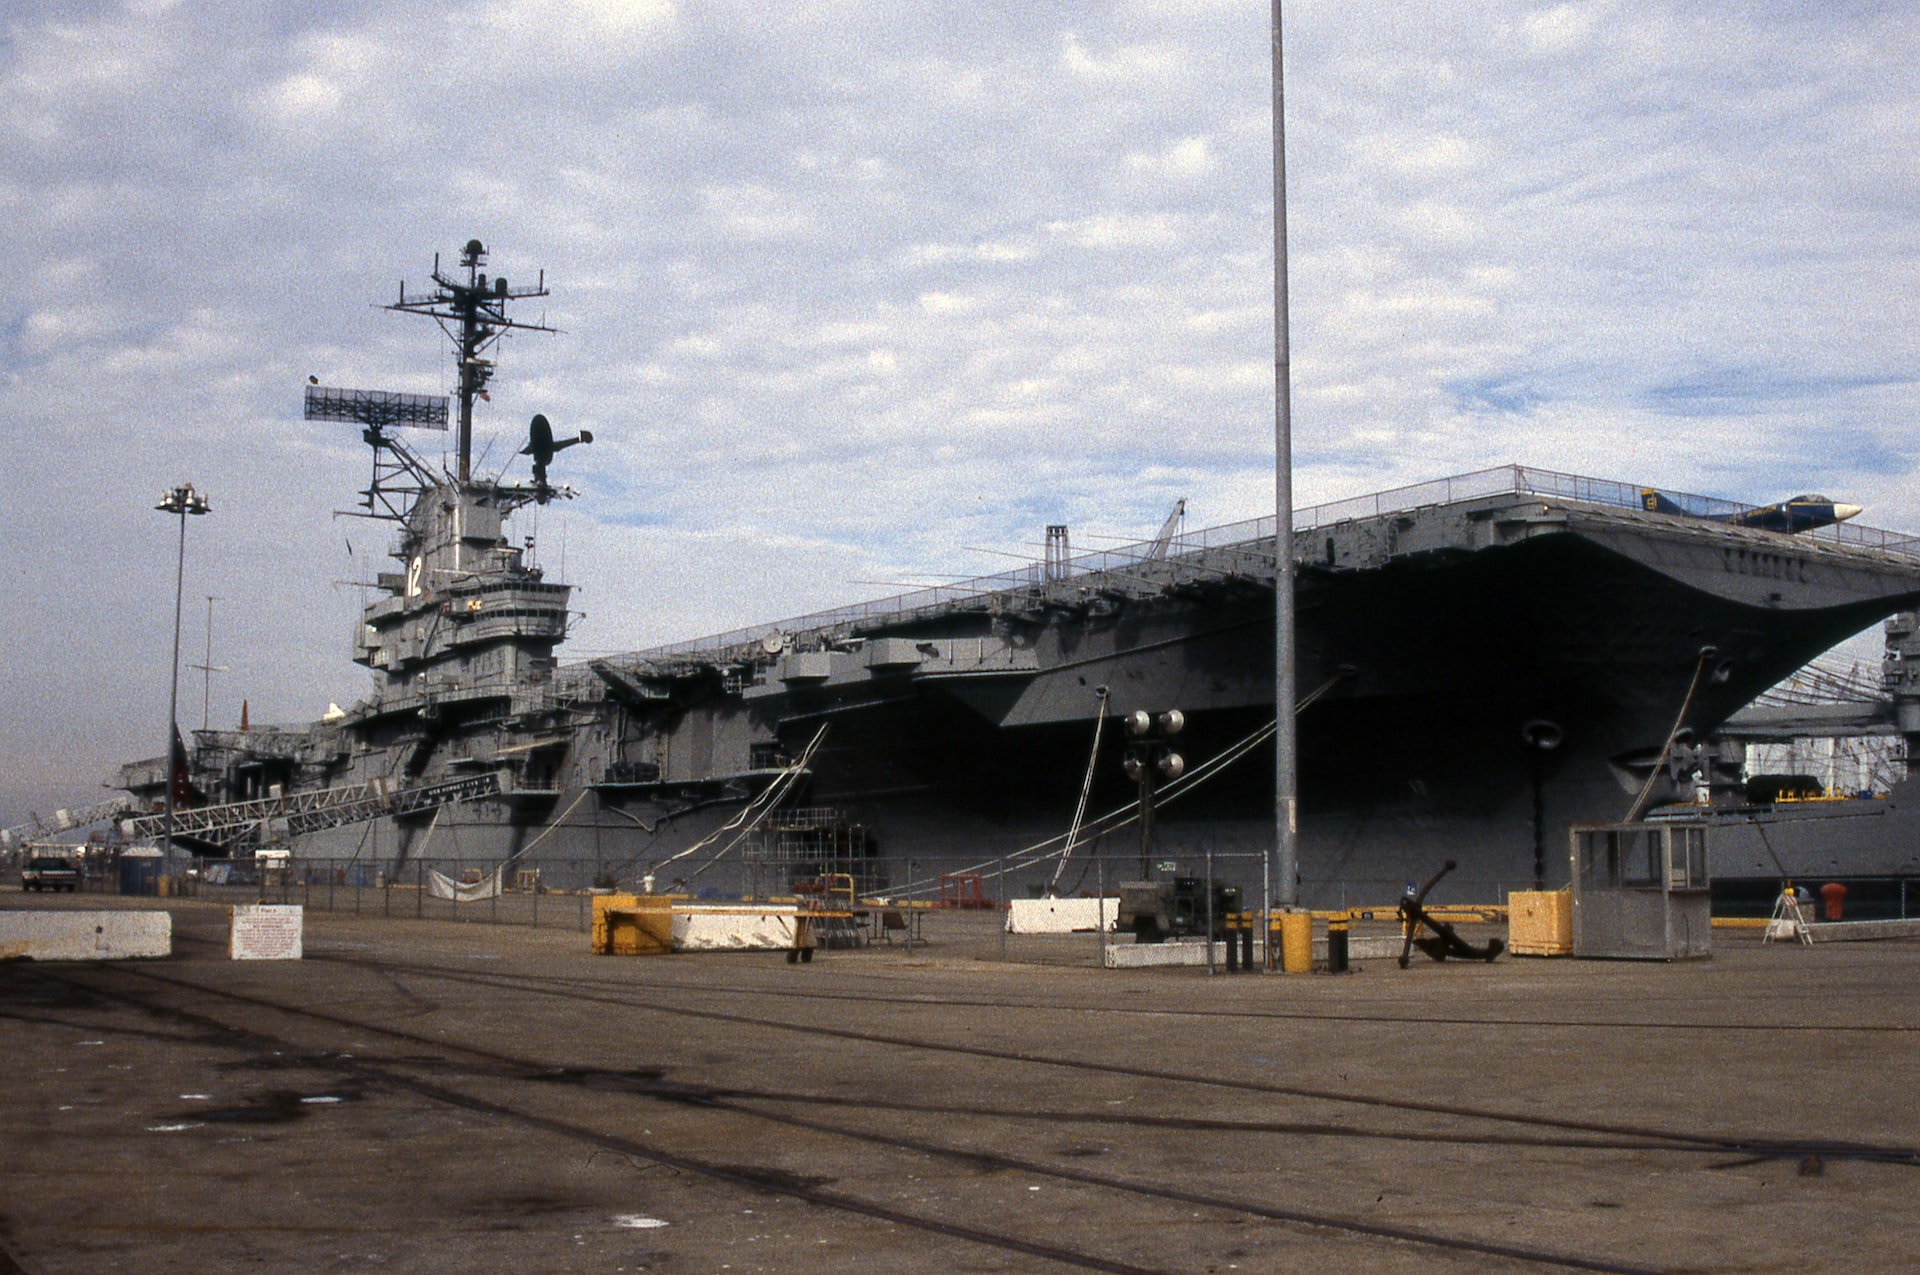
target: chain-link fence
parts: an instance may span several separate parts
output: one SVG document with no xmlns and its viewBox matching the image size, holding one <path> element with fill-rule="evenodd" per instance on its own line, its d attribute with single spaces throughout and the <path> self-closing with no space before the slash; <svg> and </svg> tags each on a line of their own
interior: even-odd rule
<svg viewBox="0 0 1920 1275">
<path fill-rule="evenodd" d="M 812 874 L 805 865 L 752 863 L 735 864 L 726 884 L 708 884 L 705 872 L 653 882 L 656 891 L 706 903 L 798 902 L 837 919 L 815 929 L 828 947 L 879 947 L 946 957 L 1092 967 L 1104 963 L 1106 946 L 1134 942 L 1133 933 L 1113 933 L 1121 883 L 1141 879 L 1139 855 L 1077 855 L 1064 872 L 1055 864 L 999 863 L 982 870 L 977 859 L 919 857 L 875 863 L 869 872 Z M 615 875 L 601 859 L 545 859 L 529 865 L 455 858 L 414 859 L 392 868 L 360 861 L 288 859 L 245 862 L 206 859 L 170 876 L 161 891 L 221 903 L 297 903 L 312 911 L 374 917 L 557 928 L 589 933 L 594 895 L 638 891 L 642 882 Z M 1171 858 L 1148 863 L 1150 874 L 1178 889 L 1186 912 L 1177 937 L 1203 934 L 1212 905 L 1220 910 L 1257 908 L 1263 865 L 1258 855 L 1223 854 L 1190 862 Z M 1009 902 L 1047 898 L 1109 901 L 1090 910 L 1084 927 L 1040 932 L 1009 931 Z"/>
<path fill-rule="evenodd" d="M 456 858 L 413 860 L 392 871 L 372 864 L 331 860 L 239 861 L 196 860 L 188 881 L 176 883 L 176 890 L 199 898 L 230 903 L 264 902 L 301 905 L 309 910 L 388 918 L 425 919 L 570 929 L 586 933 L 591 925 L 592 884 L 557 886 L 550 881 L 591 882 L 596 872 L 592 860 L 568 860 L 523 867 Z"/>
</svg>

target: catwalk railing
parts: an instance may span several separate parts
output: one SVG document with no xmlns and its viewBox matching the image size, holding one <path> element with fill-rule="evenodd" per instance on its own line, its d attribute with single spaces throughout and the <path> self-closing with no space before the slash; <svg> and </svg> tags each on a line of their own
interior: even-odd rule
<svg viewBox="0 0 1920 1275">
<path fill-rule="evenodd" d="M 961 581 L 610 657 L 612 663 L 670 662 L 764 642 L 768 638 L 823 631 L 852 630 L 985 602 L 996 596 L 1028 593 L 1074 578 L 1134 570 L 1153 560 L 1169 561 L 1242 545 L 1261 558 L 1270 575 L 1275 519 L 1265 516 L 1180 534 L 1163 546 L 1152 538 L 1118 547 L 1075 554 L 1062 566 L 1042 562 Z M 1579 476 L 1519 465 L 1508 465 L 1297 509 L 1292 522 L 1296 533 L 1468 500 L 1505 495 L 1533 495 L 1622 509 L 1641 510 L 1644 485 Z M 1920 558 L 1920 537 L 1854 525 L 1850 521 L 1801 533 L 1804 538 Z M 1709 518 L 1754 508 L 1747 504 L 1660 488 L 1661 493 L 1698 517 Z"/>
</svg>

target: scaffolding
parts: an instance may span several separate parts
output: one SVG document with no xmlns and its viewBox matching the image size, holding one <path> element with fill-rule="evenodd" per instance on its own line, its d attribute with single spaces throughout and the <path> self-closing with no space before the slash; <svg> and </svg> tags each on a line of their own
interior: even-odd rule
<svg viewBox="0 0 1920 1275">
<path fill-rule="evenodd" d="M 743 855 L 754 878 L 755 893 L 764 888 L 799 894 L 824 894 L 832 877 L 850 878 L 856 894 L 867 895 L 886 888 L 889 882 L 874 839 L 863 825 L 849 821 L 841 810 L 828 807 L 795 807 L 775 810 L 756 832 Z"/>
</svg>

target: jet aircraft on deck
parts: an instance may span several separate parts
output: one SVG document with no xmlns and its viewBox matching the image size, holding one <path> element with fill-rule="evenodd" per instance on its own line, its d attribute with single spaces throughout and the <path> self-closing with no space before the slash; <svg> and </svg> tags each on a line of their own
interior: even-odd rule
<svg viewBox="0 0 1920 1275">
<path fill-rule="evenodd" d="M 1824 495 L 1803 494 L 1775 504 L 1758 506 L 1730 513 L 1698 514 L 1654 489 L 1644 488 L 1641 492 L 1642 507 L 1649 511 L 1697 518 L 1731 525 L 1792 534 L 1827 526 L 1853 518 L 1863 510 L 1860 506 L 1836 502 Z"/>
</svg>

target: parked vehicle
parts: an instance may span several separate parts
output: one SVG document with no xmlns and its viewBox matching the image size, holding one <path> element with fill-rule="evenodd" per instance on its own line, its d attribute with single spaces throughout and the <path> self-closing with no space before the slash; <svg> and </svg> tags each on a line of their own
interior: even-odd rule
<svg viewBox="0 0 1920 1275">
<path fill-rule="evenodd" d="M 34 856 L 22 870 L 22 889 L 35 891 L 54 890 L 77 891 L 80 879 L 79 869 L 67 859 L 55 856 Z"/>
</svg>

